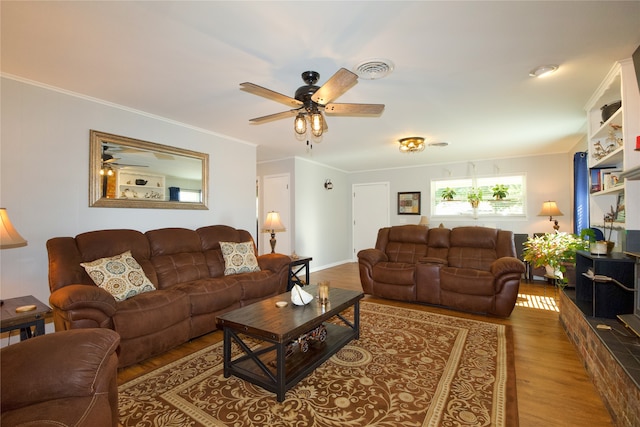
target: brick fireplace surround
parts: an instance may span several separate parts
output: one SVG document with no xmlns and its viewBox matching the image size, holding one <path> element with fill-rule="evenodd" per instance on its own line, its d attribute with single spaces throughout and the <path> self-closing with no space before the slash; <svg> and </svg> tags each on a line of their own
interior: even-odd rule
<svg viewBox="0 0 640 427">
<path fill-rule="evenodd" d="M 586 369 L 612 417 L 614 425 L 618 427 L 636 427 L 640 425 L 640 338 L 632 337 L 630 331 L 626 330 L 622 324 L 615 319 L 605 319 L 586 316 L 575 303 L 575 291 L 566 289 L 560 293 L 560 320 L 570 340 L 576 348 Z M 612 330 L 603 330 L 595 328 L 599 324 L 605 324 L 611 326 Z"/>
</svg>

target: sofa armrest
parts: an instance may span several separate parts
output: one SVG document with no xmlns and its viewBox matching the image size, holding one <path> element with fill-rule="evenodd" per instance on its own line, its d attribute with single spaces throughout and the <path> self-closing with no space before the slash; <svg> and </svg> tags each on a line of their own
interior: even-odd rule
<svg viewBox="0 0 640 427">
<path fill-rule="evenodd" d="M 446 266 L 448 265 L 448 261 L 445 259 L 433 257 L 425 257 L 418 259 L 418 263 L 421 264 L 428 264 Z"/>
<path fill-rule="evenodd" d="M 105 290 L 96 286 L 75 284 L 66 286 L 55 291 L 50 295 L 49 302 L 53 310 L 56 330 L 63 330 L 84 327 L 96 327 L 109 328 L 111 325 L 111 318 L 115 315 L 117 307 L 116 302 L 112 295 Z M 60 322 L 67 324 L 64 328 Z"/>
<path fill-rule="evenodd" d="M 371 248 L 369 249 L 365 249 L 358 252 L 357 256 L 360 262 L 372 266 L 380 262 L 384 262 L 388 261 L 387 255 L 382 251 L 378 249 Z"/>
<path fill-rule="evenodd" d="M 284 267 L 288 269 L 291 261 L 290 257 L 286 255 L 277 253 L 272 253 L 268 254 L 257 256 L 258 263 L 261 270 L 269 270 L 273 272 L 280 272 Z"/>
<path fill-rule="evenodd" d="M 490 267 L 490 271 L 495 277 L 499 277 L 508 274 L 512 273 L 521 274 L 525 272 L 525 266 L 523 262 L 518 259 L 514 257 L 503 257 L 496 260 L 492 263 Z"/>
<path fill-rule="evenodd" d="M 0 360 L 2 376 L 1 387 L 1 411 L 4 412 L 46 401 L 68 397 L 78 397 L 112 393 L 117 373 L 117 357 L 115 353 L 120 341 L 119 335 L 110 329 L 81 329 L 44 335 L 2 348 Z M 116 358 L 116 363 L 111 363 L 112 358 Z"/>
</svg>

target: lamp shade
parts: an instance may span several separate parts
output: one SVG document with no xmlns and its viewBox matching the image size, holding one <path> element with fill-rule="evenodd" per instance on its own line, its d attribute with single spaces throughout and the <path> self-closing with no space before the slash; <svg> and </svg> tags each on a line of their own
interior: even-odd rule
<svg viewBox="0 0 640 427">
<path fill-rule="evenodd" d="M 281 232 L 286 230 L 284 226 L 281 221 L 279 213 L 271 210 L 268 214 L 263 226 L 263 230 L 266 232 Z"/>
<path fill-rule="evenodd" d="M 0 208 L 0 249 L 14 248 L 19 247 L 26 246 L 27 242 L 17 231 L 12 224 L 8 216 L 7 212 L 5 208 Z"/>
<path fill-rule="evenodd" d="M 559 209 L 555 201 L 545 201 L 543 204 L 542 208 L 538 216 L 547 216 L 551 217 L 556 216 L 563 216 L 563 214 Z"/>
<path fill-rule="evenodd" d="M 427 217 L 425 216 L 421 216 L 421 218 L 418 224 L 419 225 L 424 226 L 428 226 L 429 222 Z"/>
</svg>

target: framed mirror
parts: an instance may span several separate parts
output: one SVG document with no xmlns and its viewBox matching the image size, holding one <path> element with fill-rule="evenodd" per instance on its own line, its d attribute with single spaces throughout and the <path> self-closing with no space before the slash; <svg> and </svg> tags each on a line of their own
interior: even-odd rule
<svg viewBox="0 0 640 427">
<path fill-rule="evenodd" d="M 208 187 L 208 154 L 91 130 L 90 139 L 89 207 L 185 209 L 207 209 Z"/>
</svg>

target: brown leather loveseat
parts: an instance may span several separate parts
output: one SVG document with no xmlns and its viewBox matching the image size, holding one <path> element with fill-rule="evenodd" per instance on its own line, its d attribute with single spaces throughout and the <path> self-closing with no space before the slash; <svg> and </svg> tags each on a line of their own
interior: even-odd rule
<svg viewBox="0 0 640 427">
<path fill-rule="evenodd" d="M 443 306 L 464 311 L 508 317 L 515 306 L 521 275 L 525 270 L 524 264 L 516 258 L 512 232 L 484 227 L 430 228 L 417 225 L 384 227 L 379 230 L 375 248 L 362 250 L 358 254 L 360 278 L 365 293 L 389 299 L 418 302 Z"/>
<path fill-rule="evenodd" d="M 113 427 L 118 426 L 117 360 L 116 351 L 119 341 L 118 333 L 105 329 L 78 330 L 57 332 L 36 337 L 2 348 L 0 352 L 1 378 L 1 426 L 42 426 Z"/>
<path fill-rule="evenodd" d="M 73 237 L 59 237 L 48 240 L 50 302 L 57 331 L 82 328 L 109 328 L 119 333 L 121 339 L 118 354 L 120 367 L 129 366 L 216 329 L 216 315 L 286 291 L 288 279 L 290 258 L 282 253 L 257 256 L 259 271 L 225 275 L 225 262 L 219 242 L 251 242 L 251 249 L 256 253 L 255 244 L 249 232 L 222 225 L 215 225 L 192 230 L 181 228 L 166 228 L 142 232 L 124 229 L 92 231 Z M 121 254 L 128 250 L 156 289 L 119 301 L 109 292 L 97 285 L 80 264 Z"/>
</svg>

